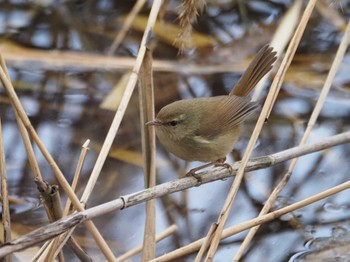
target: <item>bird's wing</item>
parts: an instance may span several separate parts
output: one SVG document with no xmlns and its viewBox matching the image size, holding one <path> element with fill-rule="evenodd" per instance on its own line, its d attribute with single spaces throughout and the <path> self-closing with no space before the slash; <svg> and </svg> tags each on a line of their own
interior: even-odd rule
<svg viewBox="0 0 350 262">
<path fill-rule="evenodd" d="M 222 133 L 226 133 L 238 126 L 259 107 L 258 103 L 251 101 L 249 97 L 231 96 L 224 96 L 212 97 L 213 100 L 209 106 L 210 110 L 210 116 L 206 116 L 200 120 L 200 127 L 197 131 L 196 135 L 209 139 L 218 135 Z"/>
</svg>

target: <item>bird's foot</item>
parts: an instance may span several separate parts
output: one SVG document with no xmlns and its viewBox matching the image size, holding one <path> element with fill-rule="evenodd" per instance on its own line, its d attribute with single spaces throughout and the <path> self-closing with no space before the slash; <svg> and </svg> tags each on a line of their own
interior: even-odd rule
<svg viewBox="0 0 350 262">
<path fill-rule="evenodd" d="M 202 183 L 202 179 L 200 175 L 198 174 L 196 174 L 196 170 L 193 170 L 197 168 L 195 168 L 193 169 L 191 169 L 188 173 L 187 172 L 185 176 L 188 177 L 194 177 L 197 181 L 197 182 L 196 186 L 200 186 Z"/>
<path fill-rule="evenodd" d="M 231 165 L 227 163 L 225 163 L 226 158 L 222 158 L 224 159 L 218 159 L 217 161 L 208 163 L 192 169 L 184 176 L 189 177 L 193 177 L 197 179 L 198 183 L 196 186 L 200 186 L 202 183 L 202 177 L 198 174 L 196 172 L 202 169 L 206 168 L 210 166 L 219 167 L 226 167 L 229 171 L 230 173 L 233 170 Z"/>
<path fill-rule="evenodd" d="M 227 163 L 223 163 L 219 162 L 218 163 L 214 163 L 214 166 L 217 167 L 223 167 L 227 168 L 230 173 L 231 173 L 233 169 L 231 165 Z"/>
<path fill-rule="evenodd" d="M 202 183 L 202 179 L 200 175 L 196 173 L 196 172 L 209 166 L 210 166 L 214 164 L 211 162 L 206 164 L 205 164 L 192 169 L 184 176 L 188 177 L 192 177 L 191 176 L 197 179 L 198 183 L 196 186 L 200 186 Z"/>
</svg>

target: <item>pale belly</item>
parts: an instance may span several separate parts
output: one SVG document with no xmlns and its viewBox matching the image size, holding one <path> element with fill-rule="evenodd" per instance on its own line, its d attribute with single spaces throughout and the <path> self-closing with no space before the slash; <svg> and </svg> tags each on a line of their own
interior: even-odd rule
<svg viewBox="0 0 350 262">
<path fill-rule="evenodd" d="M 237 140 L 241 132 L 241 128 L 239 127 L 229 133 L 210 139 L 206 139 L 199 137 L 184 137 L 181 139 L 176 141 L 169 139 L 162 138 L 161 134 L 158 134 L 158 137 L 161 141 L 164 146 L 167 150 L 183 160 L 190 161 L 215 162 L 216 160 L 225 158 L 227 154 L 228 154 L 232 151 L 234 144 Z"/>
</svg>

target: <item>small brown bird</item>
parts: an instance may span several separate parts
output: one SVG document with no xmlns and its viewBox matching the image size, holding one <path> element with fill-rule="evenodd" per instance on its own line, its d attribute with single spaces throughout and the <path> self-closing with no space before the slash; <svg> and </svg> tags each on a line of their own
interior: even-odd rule
<svg viewBox="0 0 350 262">
<path fill-rule="evenodd" d="M 254 102 L 247 96 L 266 73 L 270 71 L 276 59 L 276 54 L 270 46 L 266 45 L 259 51 L 229 95 L 201 98 L 197 98 L 181 100 L 174 102 L 162 108 L 155 119 L 145 124 L 155 126 L 157 137 L 167 150 L 182 159 L 188 161 L 195 161 L 210 162 L 215 164 L 224 162 L 228 153 L 232 150 L 234 144 L 239 137 L 243 126 L 243 121 L 259 107 L 258 103 Z"/>
</svg>

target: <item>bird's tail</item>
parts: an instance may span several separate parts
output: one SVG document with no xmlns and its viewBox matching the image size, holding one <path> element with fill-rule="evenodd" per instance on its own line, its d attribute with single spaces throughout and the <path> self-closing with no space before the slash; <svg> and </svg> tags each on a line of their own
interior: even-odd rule
<svg viewBox="0 0 350 262">
<path fill-rule="evenodd" d="M 249 65 L 245 72 L 240 79 L 233 89 L 230 93 L 230 95 L 243 96 L 247 96 L 250 92 L 263 77 L 267 73 L 271 70 L 273 65 L 277 58 L 276 53 L 269 45 L 265 45 L 256 55 Z"/>
</svg>

